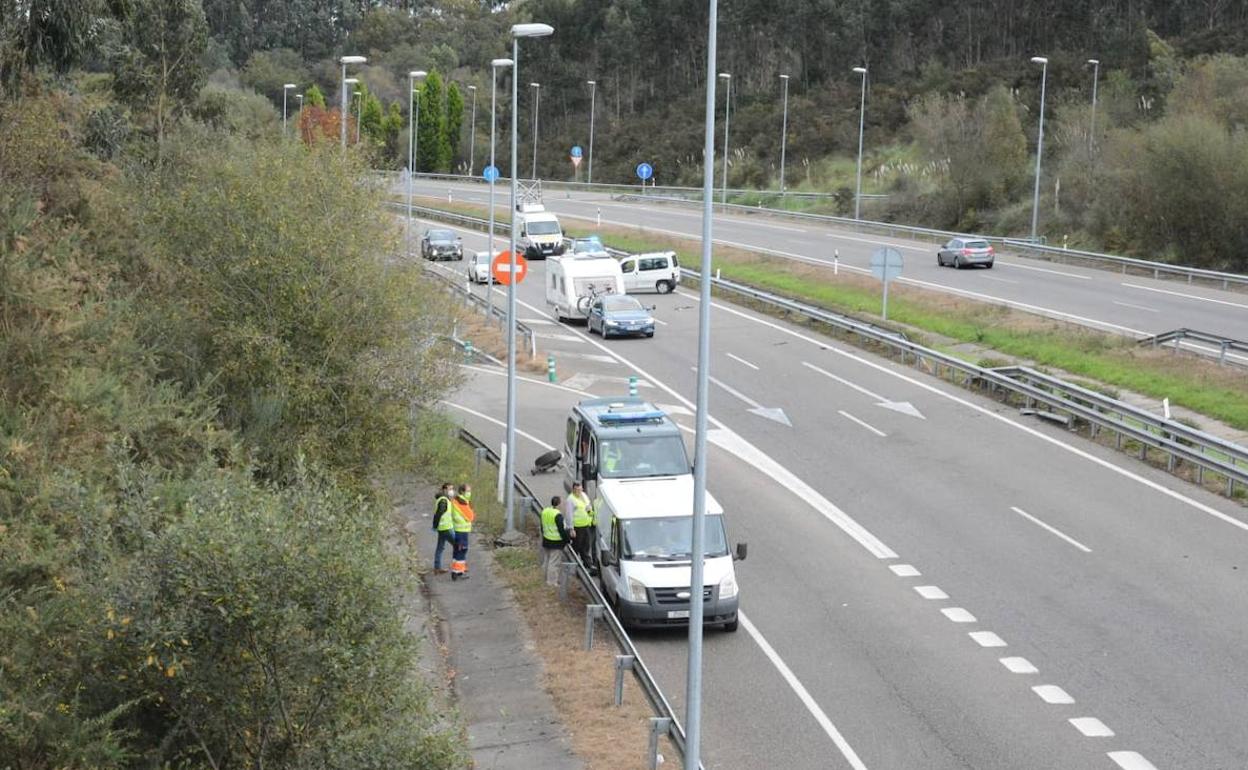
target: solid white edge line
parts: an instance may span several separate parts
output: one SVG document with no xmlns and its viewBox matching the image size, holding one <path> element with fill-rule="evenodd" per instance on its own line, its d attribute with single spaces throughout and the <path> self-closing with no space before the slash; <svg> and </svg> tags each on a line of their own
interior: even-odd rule
<svg viewBox="0 0 1248 770">
<path fill-rule="evenodd" d="M 1119 766 L 1123 770 L 1157 770 L 1156 766 L 1151 763 L 1139 753 L 1134 751 L 1116 751 L 1109 752 L 1107 756 Z"/>
<path fill-rule="evenodd" d="M 594 398 L 596 395 L 590 392 L 555 383 L 517 375 L 518 381 L 566 391 L 583 397 Z M 501 370 L 473 365 L 461 364 L 460 368 L 501 377 L 506 377 L 506 372 Z"/>
<path fill-rule="evenodd" d="M 730 352 L 726 352 L 725 355 L 730 358 L 756 371 L 760 369 L 758 366 Z"/>
<path fill-rule="evenodd" d="M 1248 523 L 1244 522 L 1159 483 L 1044 433 L 933 385 L 866 359 L 827 342 L 823 342 L 803 334 L 719 303 L 712 303 L 716 308 L 739 316 L 805 341 L 820 349 L 849 359 L 966 407 L 1075 455 L 1085 460 L 1167 496 L 1190 507 L 1242 530 L 1248 532 Z"/>
<path fill-rule="evenodd" d="M 849 413 L 843 410 L 838 410 L 839 414 L 866 429 L 881 437 L 887 437 L 887 434 L 881 431 Z"/>
<path fill-rule="evenodd" d="M 994 276 L 983 275 L 979 277 L 984 280 L 988 280 L 998 282 L 1016 285 L 1020 283 L 1020 281 L 1009 279 L 1001 278 Z"/>
<path fill-rule="evenodd" d="M 743 612 L 738 611 L 738 617 L 741 624 L 772 663 L 820 726 L 834 743 L 850 766 L 856 770 L 867 770 L 866 766 L 826 714 L 779 655 Z"/>
<path fill-rule="evenodd" d="M 994 261 L 998 265 L 1014 268 L 1047 273 L 1083 280 L 1092 280 L 1091 276 L 1082 275 L 1046 268 L 1024 265 L 1015 262 L 1005 261 L 998 258 Z"/>
<path fill-rule="evenodd" d="M 1121 285 L 1125 287 L 1186 298 L 1239 308 L 1248 309 L 1248 304 L 1239 303 L 1191 294 L 1130 283 L 1122 281 Z"/>
<path fill-rule="evenodd" d="M 442 400 L 441 403 L 452 408 L 460 410 L 499 426 L 506 427 L 506 423 L 502 421 L 480 412 L 449 401 Z M 516 434 L 535 443 L 549 451 L 555 449 L 555 447 L 517 428 Z"/>
<path fill-rule="evenodd" d="M 1092 553 L 1092 550 L 1078 541 L 1016 506 L 1011 506 L 1011 510 L 1023 517 L 1069 543 L 1080 550 L 1086 553 Z"/>
</svg>

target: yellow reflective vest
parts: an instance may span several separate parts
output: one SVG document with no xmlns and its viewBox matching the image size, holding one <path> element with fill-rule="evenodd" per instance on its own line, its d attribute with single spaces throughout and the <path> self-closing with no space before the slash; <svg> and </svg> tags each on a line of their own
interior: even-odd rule
<svg viewBox="0 0 1248 770">
<path fill-rule="evenodd" d="M 454 531 L 464 533 L 471 532 L 475 514 L 470 504 L 457 498 L 451 501 L 451 507 L 453 526 Z"/>
<path fill-rule="evenodd" d="M 588 498 L 583 493 L 579 498 L 576 494 L 569 495 L 569 500 L 574 507 L 572 527 L 577 528 L 589 527 L 594 523 Z"/>
</svg>

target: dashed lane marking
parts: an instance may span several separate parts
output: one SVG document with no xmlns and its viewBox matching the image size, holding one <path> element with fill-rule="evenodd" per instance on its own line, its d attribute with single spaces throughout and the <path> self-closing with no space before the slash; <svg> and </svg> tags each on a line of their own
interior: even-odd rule
<svg viewBox="0 0 1248 770">
<path fill-rule="evenodd" d="M 1086 737 L 1112 737 L 1116 734 L 1100 720 L 1094 717 L 1080 717 L 1071 719 L 1068 721 Z"/>
<path fill-rule="evenodd" d="M 957 623 L 972 623 L 976 622 L 975 616 L 966 609 L 958 607 L 952 608 L 944 608 L 940 611 L 951 621 Z"/>
<path fill-rule="evenodd" d="M 890 565 L 889 569 L 898 577 L 915 577 L 921 575 L 920 571 L 912 565 L 908 564 L 897 564 L 895 565 Z"/>
<path fill-rule="evenodd" d="M 987 631 L 978 631 L 967 634 L 977 643 L 983 647 L 1004 647 L 1008 645 L 1000 636 L 993 632 Z"/>
<path fill-rule="evenodd" d="M 1011 510 L 1067 542 L 1085 553 L 1092 553 L 1091 549 L 1057 529 L 1015 506 L 1011 506 Z"/>
<path fill-rule="evenodd" d="M 1069 695 L 1064 689 L 1056 685 L 1039 685 L 1031 688 L 1042 700 L 1049 704 L 1056 705 L 1067 705 L 1075 703 L 1074 698 Z"/>
<path fill-rule="evenodd" d="M 881 437 L 887 437 L 887 434 L 881 431 L 862 420 L 843 410 L 838 410 L 839 414 L 866 429 Z"/>
<path fill-rule="evenodd" d="M 998 659 L 1000 663 L 1007 668 L 1010 672 L 1018 674 L 1033 674 L 1038 673 L 1038 669 L 1026 659 L 1021 657 L 1006 657 Z"/>
<path fill-rule="evenodd" d="M 1176 291 L 1123 282 L 1121 285 L 1125 287 L 1201 301 L 1245 309 L 1248 309 L 1248 304 L 1240 303 Z"/>
<path fill-rule="evenodd" d="M 732 353 L 728 352 L 724 355 L 754 370 L 759 370 L 760 367 Z"/>
<path fill-rule="evenodd" d="M 940 600 L 949 599 L 948 594 L 938 587 L 930 585 L 924 586 L 917 586 L 913 589 L 925 599 L 932 600 Z"/>
<path fill-rule="evenodd" d="M 1117 751 L 1108 753 L 1109 758 L 1115 762 L 1122 770 L 1158 770 L 1155 766 L 1140 754 L 1133 751 Z"/>
</svg>

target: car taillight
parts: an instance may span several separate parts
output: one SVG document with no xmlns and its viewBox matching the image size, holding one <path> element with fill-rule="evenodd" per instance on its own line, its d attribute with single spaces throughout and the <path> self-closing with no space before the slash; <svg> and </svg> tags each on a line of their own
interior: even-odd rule
<svg viewBox="0 0 1248 770">
<path fill-rule="evenodd" d="M 967 248 L 963 248 L 961 252 L 962 256 L 970 256 L 972 253 L 971 249 Z"/>
<path fill-rule="evenodd" d="M 988 246 L 988 250 L 987 248 L 989 254 L 995 254 L 995 250 L 992 246 Z"/>
</svg>

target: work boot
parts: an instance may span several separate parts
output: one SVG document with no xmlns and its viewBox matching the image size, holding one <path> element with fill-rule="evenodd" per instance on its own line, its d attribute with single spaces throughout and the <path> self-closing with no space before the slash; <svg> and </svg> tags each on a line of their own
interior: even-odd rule
<svg viewBox="0 0 1248 770">
<path fill-rule="evenodd" d="M 445 574 L 449 571 L 448 570 L 444 568 L 435 568 L 433 571 L 435 575 L 440 574 Z"/>
</svg>

